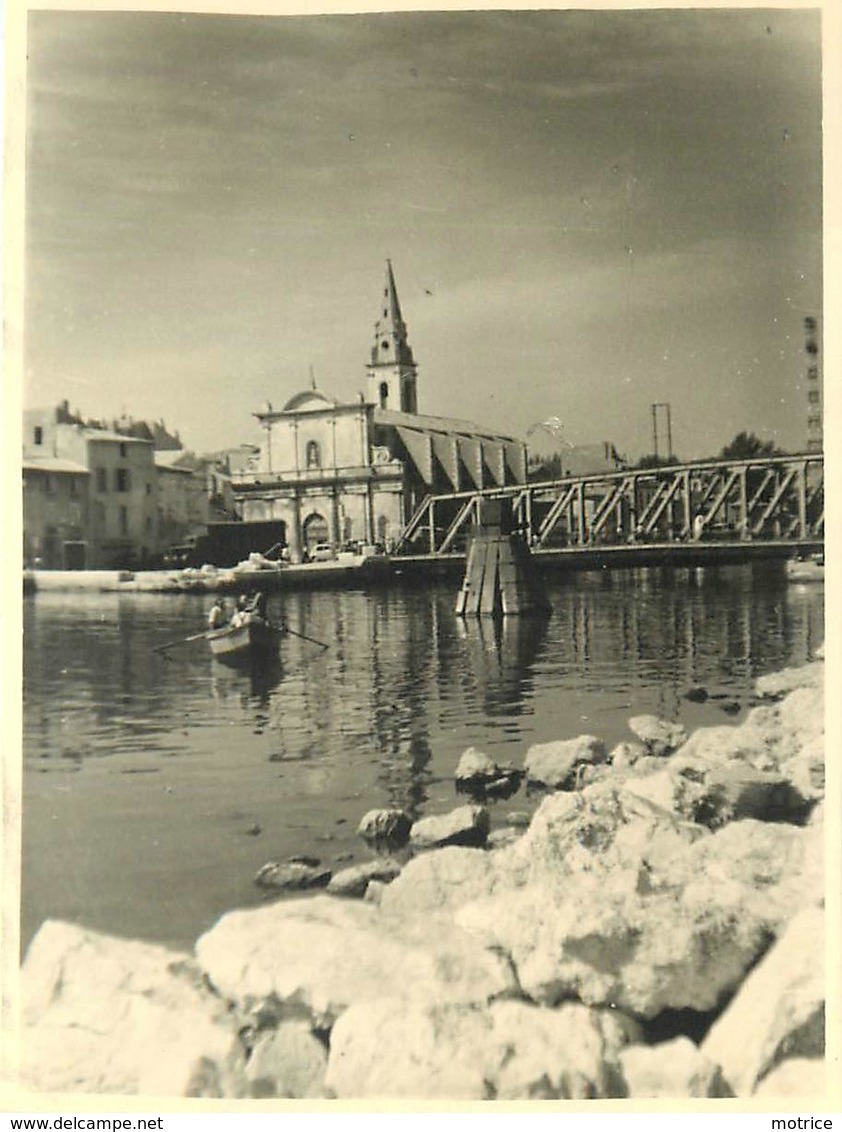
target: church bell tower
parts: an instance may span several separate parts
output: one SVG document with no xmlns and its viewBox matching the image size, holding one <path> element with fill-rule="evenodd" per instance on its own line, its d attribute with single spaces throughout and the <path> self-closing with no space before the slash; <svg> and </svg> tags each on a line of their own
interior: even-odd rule
<svg viewBox="0 0 842 1132">
<path fill-rule="evenodd" d="M 387 259 L 387 271 L 381 300 L 379 317 L 376 322 L 370 362 L 367 368 L 367 401 L 382 409 L 417 414 L 417 369 L 407 338 L 406 326 L 402 318 L 391 261 Z"/>
</svg>

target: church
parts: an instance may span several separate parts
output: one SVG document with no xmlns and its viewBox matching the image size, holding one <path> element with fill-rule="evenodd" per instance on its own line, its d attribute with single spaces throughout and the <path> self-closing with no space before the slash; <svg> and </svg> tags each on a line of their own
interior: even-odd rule
<svg viewBox="0 0 842 1132">
<path fill-rule="evenodd" d="M 387 261 L 385 282 L 375 322 L 365 390 L 352 402 L 341 402 L 312 386 L 295 394 L 278 410 L 269 405 L 255 414 L 263 433 L 255 468 L 232 477 L 232 487 L 243 521 L 283 521 L 290 561 L 301 561 L 316 545 L 328 544 L 335 550 L 349 543 L 393 545 L 425 495 L 498 487 L 526 482 L 527 458 L 525 443 L 466 421 L 418 413 L 418 372 L 402 315 L 391 261 Z"/>
</svg>

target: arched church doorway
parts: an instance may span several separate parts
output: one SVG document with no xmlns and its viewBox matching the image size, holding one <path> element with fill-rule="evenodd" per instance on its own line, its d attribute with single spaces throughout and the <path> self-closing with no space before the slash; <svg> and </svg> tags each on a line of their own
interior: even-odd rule
<svg viewBox="0 0 842 1132">
<path fill-rule="evenodd" d="M 316 544 L 329 542 L 329 530 L 327 520 L 319 513 L 313 512 L 303 521 L 302 528 L 303 544 L 309 553 Z"/>
</svg>

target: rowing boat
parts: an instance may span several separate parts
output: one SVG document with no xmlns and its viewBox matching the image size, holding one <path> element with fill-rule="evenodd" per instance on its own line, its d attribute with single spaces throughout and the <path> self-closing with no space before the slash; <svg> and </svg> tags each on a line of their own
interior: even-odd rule
<svg viewBox="0 0 842 1132">
<path fill-rule="evenodd" d="M 227 625 L 206 634 L 213 655 L 221 662 L 235 664 L 269 658 L 276 655 L 281 634 L 279 629 L 265 620 L 254 614 L 246 614 L 242 620 L 235 625 Z"/>
</svg>

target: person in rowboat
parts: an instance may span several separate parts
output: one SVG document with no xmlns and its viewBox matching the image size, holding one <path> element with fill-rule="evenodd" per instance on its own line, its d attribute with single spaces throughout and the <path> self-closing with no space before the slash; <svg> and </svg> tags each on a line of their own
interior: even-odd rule
<svg viewBox="0 0 842 1132">
<path fill-rule="evenodd" d="M 230 620 L 230 626 L 235 628 L 243 624 L 247 619 L 249 608 L 248 597 L 242 593 L 238 599 L 236 609 Z"/>
<path fill-rule="evenodd" d="M 208 625 L 209 629 L 214 630 L 222 627 L 227 622 L 227 616 L 224 605 L 221 598 L 217 597 L 208 614 Z"/>
<path fill-rule="evenodd" d="M 267 612 L 268 598 L 266 593 L 262 591 L 258 591 L 247 606 L 247 611 L 254 614 L 263 620 L 267 620 Z"/>
</svg>

